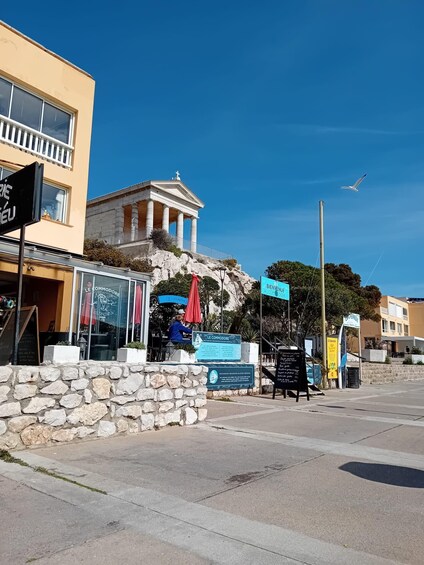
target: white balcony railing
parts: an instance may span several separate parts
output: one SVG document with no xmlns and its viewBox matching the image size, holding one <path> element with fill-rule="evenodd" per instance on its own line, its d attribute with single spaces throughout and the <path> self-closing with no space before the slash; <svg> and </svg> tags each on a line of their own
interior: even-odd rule
<svg viewBox="0 0 424 565">
<path fill-rule="evenodd" d="M 25 126 L 6 117 L 0 115 L 0 140 L 6 143 L 30 153 L 37 155 L 49 161 L 67 168 L 70 168 L 72 164 L 73 147 L 69 145 L 50 137 L 27 126 Z"/>
</svg>

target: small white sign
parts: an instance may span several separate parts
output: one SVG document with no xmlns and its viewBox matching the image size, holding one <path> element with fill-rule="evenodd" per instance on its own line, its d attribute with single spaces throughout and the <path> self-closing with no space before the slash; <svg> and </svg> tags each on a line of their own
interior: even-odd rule
<svg viewBox="0 0 424 565">
<path fill-rule="evenodd" d="M 347 316 L 344 316 L 343 321 L 344 326 L 359 329 L 360 327 L 360 314 L 351 313 Z"/>
</svg>

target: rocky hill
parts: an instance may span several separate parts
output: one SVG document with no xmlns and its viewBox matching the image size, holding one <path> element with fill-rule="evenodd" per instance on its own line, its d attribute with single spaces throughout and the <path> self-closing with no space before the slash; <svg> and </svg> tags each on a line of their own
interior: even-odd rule
<svg viewBox="0 0 424 565">
<path fill-rule="evenodd" d="M 151 247 L 148 254 L 148 258 L 152 267 L 152 287 L 162 280 L 166 280 L 174 276 L 178 273 L 191 274 L 195 274 L 201 277 L 208 276 L 214 279 L 221 285 L 219 272 L 219 268 L 223 266 L 222 262 L 202 255 L 183 252 L 179 258 L 174 253 Z M 251 289 L 252 285 L 255 280 L 247 274 L 236 267 L 231 269 L 227 268 L 224 284 L 224 288 L 229 294 L 230 298 L 226 309 L 233 310 L 240 306 Z"/>
</svg>

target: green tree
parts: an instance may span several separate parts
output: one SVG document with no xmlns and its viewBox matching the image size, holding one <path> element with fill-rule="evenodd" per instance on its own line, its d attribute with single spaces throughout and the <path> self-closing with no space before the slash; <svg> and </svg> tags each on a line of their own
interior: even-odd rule
<svg viewBox="0 0 424 565">
<path fill-rule="evenodd" d="M 152 272 L 152 268 L 149 261 L 146 259 L 132 259 L 129 257 L 118 248 L 111 245 L 101 240 L 93 239 L 86 239 L 84 242 L 84 254 L 87 260 L 95 262 L 101 262 L 106 265 L 123 268 L 128 268 L 134 271 L 146 273 Z"/>
</svg>

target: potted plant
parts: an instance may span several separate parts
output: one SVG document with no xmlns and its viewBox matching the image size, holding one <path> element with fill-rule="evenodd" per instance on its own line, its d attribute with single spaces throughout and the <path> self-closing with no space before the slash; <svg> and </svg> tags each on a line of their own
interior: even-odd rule
<svg viewBox="0 0 424 565">
<path fill-rule="evenodd" d="M 117 355 L 117 359 L 119 362 L 134 363 L 146 363 L 146 356 L 147 354 L 145 344 L 141 342 L 130 342 L 123 347 L 118 349 Z"/>
<path fill-rule="evenodd" d="M 259 357 L 259 347 L 258 340 L 259 336 L 258 333 L 251 328 L 249 328 L 242 333 L 241 354 L 241 361 L 245 363 L 258 363 Z"/>
<path fill-rule="evenodd" d="M 195 354 L 196 350 L 194 346 L 190 343 L 178 343 L 174 345 L 173 350 L 170 356 L 169 360 L 180 363 L 196 363 Z"/>
<path fill-rule="evenodd" d="M 60 341 L 54 345 L 48 345 L 44 347 L 43 362 L 48 361 L 54 363 L 77 363 L 80 359 L 80 348 L 76 346 L 72 346 L 69 341 Z"/>
<path fill-rule="evenodd" d="M 418 363 L 419 361 L 424 362 L 424 357 L 422 349 L 418 347 L 414 346 L 411 349 L 411 355 L 413 363 Z"/>
</svg>

